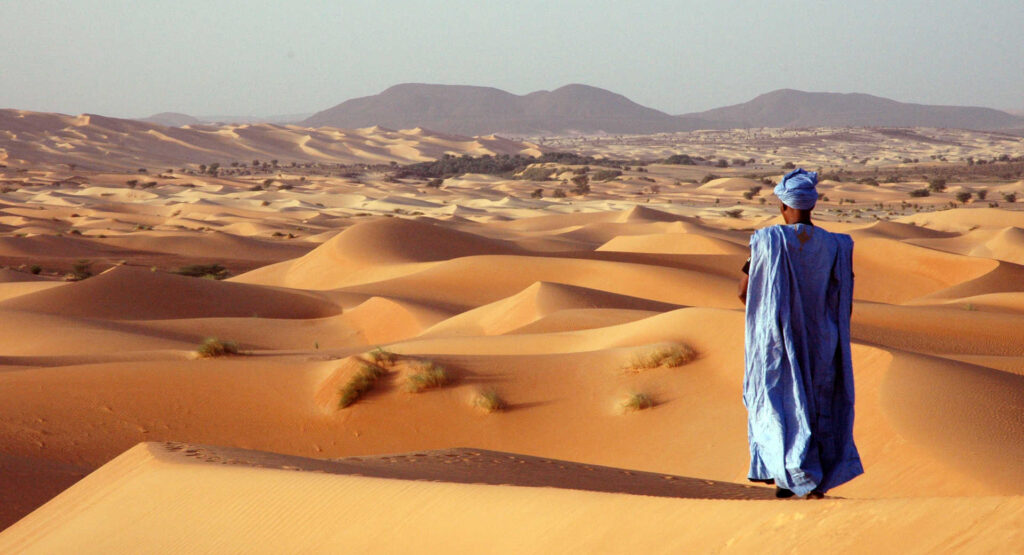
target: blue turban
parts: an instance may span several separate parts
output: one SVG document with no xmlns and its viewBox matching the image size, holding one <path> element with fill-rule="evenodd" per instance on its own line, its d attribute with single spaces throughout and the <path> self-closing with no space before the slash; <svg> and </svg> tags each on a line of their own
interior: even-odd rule
<svg viewBox="0 0 1024 555">
<path fill-rule="evenodd" d="M 780 182 L 774 189 L 774 194 L 787 206 L 801 210 L 809 210 L 814 207 L 818 198 L 816 187 L 818 180 L 818 172 L 808 172 L 800 167 L 786 174 Z"/>
</svg>

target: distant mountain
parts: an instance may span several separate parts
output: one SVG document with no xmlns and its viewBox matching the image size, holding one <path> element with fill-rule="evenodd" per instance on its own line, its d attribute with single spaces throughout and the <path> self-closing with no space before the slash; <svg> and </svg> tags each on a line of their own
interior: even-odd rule
<svg viewBox="0 0 1024 555">
<path fill-rule="evenodd" d="M 738 128 L 765 127 L 872 126 L 883 127 L 927 127 L 990 130 L 1008 129 L 1024 126 L 1024 118 L 991 108 L 910 104 L 861 93 L 821 93 L 782 89 L 761 95 L 745 103 L 679 116 L 689 122 L 696 118 L 714 122 L 719 126 Z"/>
<path fill-rule="evenodd" d="M 470 135 L 481 135 L 494 133 L 517 134 L 533 134 L 578 132 L 583 133 L 648 133 L 691 130 L 702 126 L 697 118 L 680 118 L 638 104 L 621 95 L 595 87 L 577 84 L 568 85 L 552 91 L 539 91 L 524 95 L 516 95 L 491 87 L 419 84 L 402 84 L 391 87 L 379 94 L 350 100 L 309 117 L 301 124 L 313 127 L 328 126 L 344 128 L 356 128 L 376 125 L 397 129 L 421 127 L 437 131 Z"/>
</svg>

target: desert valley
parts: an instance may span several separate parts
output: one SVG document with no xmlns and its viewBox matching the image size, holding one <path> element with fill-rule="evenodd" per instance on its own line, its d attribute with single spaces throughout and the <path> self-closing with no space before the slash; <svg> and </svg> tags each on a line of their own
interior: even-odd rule
<svg viewBox="0 0 1024 555">
<path fill-rule="evenodd" d="M 178 127 L 153 121 L 1 110 L 0 120 L 0 517 L 0 552 L 289 552 L 388 551 L 586 552 L 855 551 L 930 553 L 940 550 L 1009 551 L 1024 549 L 1024 160 L 1024 138 L 1017 127 L 954 129 L 928 119 L 920 125 L 877 125 L 858 121 L 740 126 L 717 112 L 676 116 L 629 112 L 643 127 L 570 132 L 587 114 L 556 130 L 527 125 L 496 134 L 456 125 L 444 130 L 316 123 L 221 123 L 192 121 Z M 820 500 L 776 500 L 772 488 L 746 482 L 748 450 L 743 402 L 744 309 L 735 292 L 753 230 L 782 222 L 771 187 L 794 165 L 822 173 L 816 223 L 855 239 L 852 332 L 857 401 L 855 431 L 866 473 Z"/>
</svg>

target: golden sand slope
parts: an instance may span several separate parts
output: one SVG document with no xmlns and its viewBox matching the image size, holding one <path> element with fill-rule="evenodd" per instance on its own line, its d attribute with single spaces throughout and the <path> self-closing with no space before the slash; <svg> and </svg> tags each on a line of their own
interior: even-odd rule
<svg viewBox="0 0 1024 555">
<path fill-rule="evenodd" d="M 418 184 L 311 177 L 289 189 L 251 191 L 244 181 L 206 177 L 185 188 L 182 175 L 142 190 L 127 188 L 124 174 L 90 174 L 91 184 L 70 184 L 61 172 L 40 171 L 13 177 L 20 185 L 0 198 L 0 258 L 9 268 L 0 279 L 0 462 L 7 468 L 32 468 L 33 481 L 6 480 L 0 491 L 0 525 L 11 524 L 86 471 L 95 470 L 140 442 L 183 441 L 321 458 L 432 450 L 463 446 L 737 484 L 746 480 L 746 414 L 741 402 L 744 317 L 734 290 L 752 229 L 777 222 L 769 204 L 743 203 L 738 217 L 728 214 L 743 191 L 717 183 L 714 193 L 690 182 L 638 206 L 633 180 L 596 186 L 588 198 L 524 199 L 535 184 L 468 177 L 436 192 Z M 923 552 L 937 545 L 998 549 L 1014 538 L 1024 485 L 1024 347 L 1024 270 L 1015 254 L 1024 212 L 966 208 L 879 221 L 846 221 L 823 206 L 823 227 L 850 233 L 855 239 L 854 361 L 858 399 L 855 434 L 867 473 L 830 493 L 845 498 L 818 504 L 649 498 L 624 494 L 410 481 L 412 474 L 345 476 L 183 462 L 151 445 L 136 448 L 0 538 L 0 542 L 31 541 L 42 551 L 95 526 L 98 546 L 123 547 L 180 525 L 207 531 L 195 518 L 232 533 L 198 547 L 275 550 L 278 541 L 377 541 L 387 531 L 397 550 L 428 534 L 433 546 L 570 549 L 751 546 L 873 548 L 894 537 Z M 343 386 L 373 358 L 377 346 L 397 355 L 393 364 L 381 360 L 377 385 L 347 408 L 338 408 Z M 174 275 L 168 269 L 221 262 L 235 275 L 224 281 Z M 412 394 L 410 380 L 431 362 L 446 368 L 447 384 Z M 207 336 L 239 343 L 240 355 L 197 359 L 194 350 Z M 168 524 L 111 536 L 100 523 L 147 516 Z M 683 365 L 646 368 L 643 361 L 685 345 L 697 354 Z M 292 518 L 320 524 L 323 534 L 287 535 Z M 506 408 L 489 414 L 475 406 L 482 393 L 494 391 Z M 69 283 L 61 278 L 86 257 L 94 276 Z M 501 522 L 522 523 L 519 540 L 495 534 Z M 654 406 L 624 412 L 624 401 L 644 393 Z M 909 184 L 879 186 L 895 199 Z M 667 181 L 670 169 L 653 167 L 648 175 Z M 208 491 L 208 511 L 191 496 Z M 471 499 L 488 510 L 464 511 Z"/>
<path fill-rule="evenodd" d="M 21 553 L 150 551 L 155 552 L 370 552 L 479 551 L 507 553 L 540 552 L 708 552 L 728 549 L 742 552 L 781 553 L 856 552 L 933 553 L 939 551 L 1009 551 L 1024 545 L 1024 500 L 1019 497 L 935 498 L 866 500 L 778 501 L 729 501 L 736 495 L 759 499 L 758 489 L 670 476 L 647 475 L 545 459 L 474 450 L 452 450 L 331 463 L 232 450 L 221 451 L 185 445 L 149 444 L 136 446 L 0 535 L 0 550 Z M 634 495 L 651 486 L 658 496 Z"/>
</svg>

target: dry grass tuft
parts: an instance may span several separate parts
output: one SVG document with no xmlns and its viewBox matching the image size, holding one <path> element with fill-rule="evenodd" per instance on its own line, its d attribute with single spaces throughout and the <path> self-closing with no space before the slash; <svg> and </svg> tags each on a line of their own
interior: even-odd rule
<svg viewBox="0 0 1024 555">
<path fill-rule="evenodd" d="M 235 355 L 239 354 L 238 346 L 235 342 L 221 340 L 214 337 L 211 337 L 204 340 L 200 346 L 196 350 L 197 354 L 202 358 L 211 358 Z"/>
<path fill-rule="evenodd" d="M 636 354 L 632 359 L 630 364 L 626 369 L 638 371 L 663 367 L 671 368 L 684 365 L 696 359 L 697 353 L 691 347 L 681 344 L 675 344 L 673 345 L 663 346 Z"/>
<path fill-rule="evenodd" d="M 387 351 L 378 346 L 377 348 L 367 354 L 367 358 L 376 365 L 385 366 L 393 365 L 398 360 L 398 355 L 392 352 Z"/>
<path fill-rule="evenodd" d="M 478 393 L 473 399 L 473 405 L 488 413 L 492 413 L 504 410 L 508 405 L 495 390 L 486 390 Z"/>
<path fill-rule="evenodd" d="M 630 412 L 648 409 L 656 405 L 652 397 L 644 393 L 633 393 L 621 402 L 620 407 L 623 412 Z"/>
<path fill-rule="evenodd" d="M 363 395 L 373 389 L 374 386 L 381 376 L 387 373 L 385 370 L 374 364 L 363 362 L 358 370 L 346 384 L 339 389 L 340 396 L 338 405 L 339 409 L 348 407 L 354 403 Z"/>
<path fill-rule="evenodd" d="M 418 367 L 407 379 L 407 387 L 410 392 L 417 393 L 429 389 L 441 387 L 450 383 L 451 378 L 446 369 L 442 366 L 430 361 L 419 361 Z"/>
</svg>

